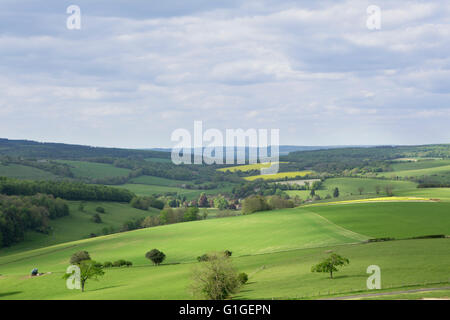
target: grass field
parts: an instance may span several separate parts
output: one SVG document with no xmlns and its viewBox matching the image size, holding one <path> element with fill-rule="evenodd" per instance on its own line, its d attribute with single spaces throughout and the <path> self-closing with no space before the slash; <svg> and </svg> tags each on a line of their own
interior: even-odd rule
<svg viewBox="0 0 450 320">
<path fill-rule="evenodd" d="M 0 176 L 12 178 L 23 179 L 47 180 L 57 179 L 57 176 L 49 172 L 33 167 L 15 164 L 10 164 L 8 165 L 0 165 Z"/>
<path fill-rule="evenodd" d="M 369 203 L 351 205 L 287 209 L 244 216 L 189 222 L 146 229 L 66 243 L 30 251 L 19 250 L 0 257 L 0 299 L 82 299 L 190 299 L 188 288 L 192 267 L 196 265 L 195 258 L 208 251 L 230 249 L 233 253 L 233 260 L 238 270 L 249 273 L 249 282 L 235 298 L 248 299 L 299 298 L 319 294 L 365 290 L 366 272 L 367 265 L 378 264 L 382 271 L 382 286 L 403 286 L 407 284 L 420 284 L 426 281 L 448 281 L 448 267 L 450 260 L 448 253 L 450 239 L 403 240 L 378 243 L 362 243 L 367 237 L 384 236 L 405 237 L 421 235 L 425 233 L 449 233 L 450 226 L 449 203 Z M 89 281 L 86 293 L 67 290 L 61 278 L 71 253 L 85 249 L 98 261 L 113 261 L 120 258 L 131 260 L 134 264 L 132 268 L 107 269 L 105 277 L 98 282 Z M 329 249 L 350 258 L 350 265 L 339 271 L 333 281 L 325 274 L 310 273 L 310 267 L 328 254 Z M 153 247 L 166 252 L 168 264 L 153 268 L 143 255 Z M 52 274 L 30 279 L 26 276 L 33 267 L 38 267 L 41 272 L 52 272 Z"/>
<path fill-rule="evenodd" d="M 310 175 L 314 174 L 313 173 L 312 171 L 306 171 L 283 172 L 280 172 L 276 174 L 256 175 L 243 178 L 248 181 L 253 181 L 259 179 L 276 181 L 277 180 L 283 180 L 286 178 L 294 178 L 298 177 L 301 178 Z"/>
<path fill-rule="evenodd" d="M 434 168 L 442 166 L 446 166 L 450 165 L 450 160 L 421 160 L 423 161 L 405 162 L 400 162 L 391 164 L 391 168 L 392 167 L 394 171 L 399 171 L 412 170 L 425 169 Z"/>
<path fill-rule="evenodd" d="M 24 241 L 17 244 L 9 248 L 1 248 L 0 255 L 8 254 L 8 253 L 44 247 L 89 237 L 91 233 L 102 235 L 102 228 L 113 228 L 116 232 L 122 225 L 126 221 L 157 214 L 159 210 L 150 207 L 148 211 L 140 210 L 133 208 L 128 204 L 113 202 L 83 202 L 85 207 L 84 212 L 79 211 L 79 201 L 69 201 L 70 215 L 50 221 L 50 225 L 53 230 L 51 234 L 47 235 L 36 232 L 27 232 Z M 92 216 L 96 213 L 95 209 L 99 206 L 103 207 L 107 213 L 100 215 L 102 219 L 102 223 L 97 224 L 92 221 Z"/>
<path fill-rule="evenodd" d="M 334 223 L 347 229 L 351 230 L 369 237 L 378 238 L 383 237 L 404 238 L 437 234 L 450 235 L 450 203 L 422 202 L 380 202 L 378 203 L 350 204 L 344 205 L 316 206 L 310 206 L 305 209 L 316 213 Z"/>
<path fill-rule="evenodd" d="M 398 176 L 399 177 L 419 177 L 437 175 L 449 175 L 450 173 L 450 165 L 442 165 L 444 166 L 439 166 L 435 167 L 419 169 L 407 170 L 402 170 L 398 171 L 388 172 L 379 173 L 378 175 L 379 177 L 394 178 Z"/>
<path fill-rule="evenodd" d="M 184 184 L 190 183 L 190 181 L 176 180 L 168 179 L 159 177 L 151 176 L 141 176 L 132 179 L 128 182 L 132 183 L 148 185 L 152 185 L 167 186 L 176 187 L 181 185 Z"/>
<path fill-rule="evenodd" d="M 76 178 L 104 178 L 120 176 L 126 176 L 131 170 L 123 168 L 117 168 L 110 164 L 99 163 L 83 161 L 58 160 L 59 162 L 67 164 L 71 167 L 71 170 Z"/>
<path fill-rule="evenodd" d="M 334 188 L 338 187 L 340 193 L 340 197 L 333 200 L 338 200 L 350 198 L 356 198 L 353 196 L 359 196 L 359 186 L 364 188 L 362 194 L 363 197 L 372 196 L 381 196 L 385 195 L 384 187 L 388 185 L 392 186 L 394 195 L 396 195 L 407 190 L 409 191 L 416 190 L 417 183 L 408 181 L 396 181 L 376 179 L 366 178 L 331 178 L 325 180 L 321 189 L 315 191 L 322 199 L 328 195 L 332 196 Z M 291 190 L 286 192 L 293 197 L 297 195 L 303 200 L 308 198 L 310 194 L 310 190 Z M 381 187 L 380 195 L 376 195 L 376 186 Z"/>
<path fill-rule="evenodd" d="M 168 193 L 176 193 L 180 195 L 184 195 L 188 200 L 197 199 L 203 191 L 208 195 L 214 195 L 216 194 L 230 192 L 233 187 L 232 185 L 217 189 L 204 190 L 190 189 L 169 186 L 159 185 L 140 184 L 134 183 L 127 184 L 116 186 L 118 187 L 125 188 L 129 190 L 137 195 L 142 196 L 149 196 Z"/>
</svg>

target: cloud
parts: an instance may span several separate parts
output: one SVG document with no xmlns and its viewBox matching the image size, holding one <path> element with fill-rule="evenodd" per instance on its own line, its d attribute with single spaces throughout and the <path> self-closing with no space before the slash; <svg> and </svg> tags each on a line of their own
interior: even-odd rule
<svg viewBox="0 0 450 320">
<path fill-rule="evenodd" d="M 65 28 L 65 6 L 59 1 L 48 1 L 44 7 L 29 0 L 4 1 L 0 5 L 0 136 L 125 147 L 171 146 L 170 135 L 175 128 L 191 128 L 194 120 L 203 120 L 206 126 L 224 130 L 228 128 L 279 128 L 282 144 L 375 144 L 416 143 L 418 125 L 429 131 L 430 143 L 448 141 L 450 133 L 436 132 L 434 122 L 449 120 L 450 70 L 450 6 L 444 1 L 380 1 L 382 30 L 372 31 L 365 28 L 367 1 L 214 1 L 170 1 L 162 3 L 111 1 L 79 1 L 82 13 L 82 29 L 77 31 Z M 410 114 L 424 115 L 424 123 Z"/>
</svg>

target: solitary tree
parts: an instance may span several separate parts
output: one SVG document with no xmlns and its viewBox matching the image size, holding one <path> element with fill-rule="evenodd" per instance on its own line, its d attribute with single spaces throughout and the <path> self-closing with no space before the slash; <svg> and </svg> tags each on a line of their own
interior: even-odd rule
<svg viewBox="0 0 450 320">
<path fill-rule="evenodd" d="M 380 194 L 381 188 L 378 184 L 375 188 L 376 193 L 378 196 L 379 192 Z"/>
<path fill-rule="evenodd" d="M 165 254 L 157 249 L 152 249 L 152 250 L 146 253 L 145 257 L 153 262 L 154 265 L 158 265 L 162 263 L 166 257 Z"/>
<path fill-rule="evenodd" d="M 84 289 L 86 281 L 90 279 L 98 280 L 98 276 L 99 277 L 104 275 L 104 271 L 103 271 L 101 266 L 96 262 L 92 260 L 83 260 L 77 265 L 80 269 L 79 279 L 81 287 L 81 291 L 84 292 Z M 76 271 L 74 269 L 73 273 L 68 273 L 64 274 L 63 279 L 67 280 L 70 277 L 74 275 Z"/>
<path fill-rule="evenodd" d="M 339 191 L 338 187 L 336 187 L 333 192 L 333 196 L 334 198 L 338 198 L 339 196 Z"/>
<path fill-rule="evenodd" d="M 331 256 L 320 263 L 316 265 L 315 265 L 311 268 L 311 272 L 319 272 L 330 273 L 330 277 L 332 280 L 333 276 L 333 272 L 337 272 L 339 267 L 349 264 L 349 260 L 337 254 L 332 254 Z"/>
<path fill-rule="evenodd" d="M 192 293 L 197 296 L 211 300 L 224 300 L 237 291 L 241 283 L 240 278 L 233 266 L 231 260 L 226 257 L 222 252 L 214 253 L 208 254 L 208 259 L 201 263 L 194 269 L 192 278 L 193 282 L 191 286 Z"/>
<path fill-rule="evenodd" d="M 364 191 L 364 187 L 360 186 L 358 189 L 359 194 L 362 195 L 363 191 Z"/>
</svg>

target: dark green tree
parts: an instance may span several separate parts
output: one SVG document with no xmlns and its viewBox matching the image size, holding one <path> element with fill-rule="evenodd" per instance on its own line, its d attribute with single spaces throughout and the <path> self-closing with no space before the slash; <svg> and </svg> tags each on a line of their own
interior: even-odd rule
<svg viewBox="0 0 450 320">
<path fill-rule="evenodd" d="M 152 249 L 152 250 L 146 253 L 145 257 L 153 262 L 154 265 L 158 265 L 162 263 L 164 261 L 166 256 L 163 252 L 158 250 L 159 249 Z"/>
<path fill-rule="evenodd" d="M 349 264 L 349 260 L 337 254 L 332 254 L 331 256 L 320 263 L 316 265 L 315 265 L 311 268 L 311 272 L 317 272 L 330 273 L 330 277 L 332 280 L 333 276 L 333 272 L 337 272 L 339 267 Z"/>
</svg>

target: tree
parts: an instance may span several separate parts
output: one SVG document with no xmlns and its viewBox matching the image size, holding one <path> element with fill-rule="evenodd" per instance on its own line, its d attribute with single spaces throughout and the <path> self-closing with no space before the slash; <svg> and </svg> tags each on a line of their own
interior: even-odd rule
<svg viewBox="0 0 450 320">
<path fill-rule="evenodd" d="M 94 215 L 92 219 L 94 223 L 102 223 L 102 220 L 99 214 L 97 213 L 95 214 Z"/>
<path fill-rule="evenodd" d="M 229 204 L 228 202 L 223 196 L 219 195 L 214 200 L 214 207 L 220 209 L 218 210 L 223 210 L 228 208 Z"/>
<path fill-rule="evenodd" d="M 339 194 L 339 190 L 338 187 L 336 187 L 333 192 L 333 196 L 334 198 L 338 198 L 340 193 Z"/>
<path fill-rule="evenodd" d="M 157 249 L 152 249 L 152 250 L 146 253 L 145 257 L 153 262 L 154 265 L 158 265 L 162 263 L 166 257 L 165 254 Z"/>
<path fill-rule="evenodd" d="M 80 269 L 80 279 L 81 291 L 84 292 L 85 284 L 89 279 L 98 280 L 98 276 L 99 277 L 104 275 L 104 271 L 102 269 L 101 265 L 96 262 L 92 260 L 83 260 L 77 265 Z M 75 269 L 72 273 L 68 273 L 64 274 L 63 279 L 67 280 L 70 277 L 75 274 Z"/>
<path fill-rule="evenodd" d="M 89 253 L 86 251 L 80 251 L 78 252 L 73 254 L 70 259 L 70 264 L 74 264 L 78 265 L 83 261 L 87 260 L 91 260 Z"/>
<path fill-rule="evenodd" d="M 385 191 L 387 195 L 388 196 L 392 196 L 393 194 L 393 186 L 391 185 L 386 185 L 385 187 Z"/>
<path fill-rule="evenodd" d="M 221 251 L 217 253 L 212 253 L 208 254 L 208 259 L 200 263 L 193 271 L 191 289 L 194 296 L 199 296 L 211 300 L 223 300 L 229 297 L 233 294 L 237 292 L 241 283 L 238 275 L 232 264 L 231 259 L 227 258 Z"/>
<path fill-rule="evenodd" d="M 243 200 L 242 210 L 243 214 L 247 214 L 255 212 L 260 211 L 270 210 L 270 206 L 268 204 L 266 200 L 263 196 L 255 195 L 257 196 L 251 196 Z"/>
<path fill-rule="evenodd" d="M 358 189 L 359 194 L 362 195 L 363 191 L 364 191 L 364 187 L 360 186 Z"/>
<path fill-rule="evenodd" d="M 209 206 L 209 202 L 205 193 L 203 191 L 200 196 L 198 202 L 198 207 L 207 207 Z"/>
<path fill-rule="evenodd" d="M 310 194 L 311 197 L 314 197 L 315 195 L 315 190 L 313 189 L 311 189 Z"/>
<path fill-rule="evenodd" d="M 381 188 L 378 184 L 375 188 L 376 193 L 378 196 L 379 192 L 380 194 Z"/>
<path fill-rule="evenodd" d="M 198 207 L 189 207 L 184 214 L 184 221 L 193 221 L 198 220 L 198 215 L 199 211 Z"/>
<path fill-rule="evenodd" d="M 349 264 L 349 260 L 337 254 L 332 254 L 331 256 L 320 263 L 316 265 L 315 265 L 311 268 L 311 272 L 319 272 L 330 273 L 330 277 L 332 280 L 333 276 L 333 272 L 337 272 L 338 271 L 338 267 L 343 266 L 347 264 Z"/>
</svg>

